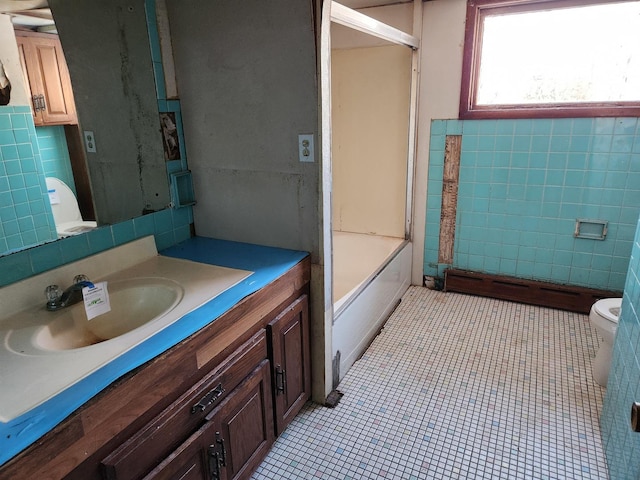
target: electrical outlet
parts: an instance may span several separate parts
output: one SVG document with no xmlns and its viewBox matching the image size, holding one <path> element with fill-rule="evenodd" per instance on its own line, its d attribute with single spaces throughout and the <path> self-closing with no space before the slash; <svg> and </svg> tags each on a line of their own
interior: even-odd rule
<svg viewBox="0 0 640 480">
<path fill-rule="evenodd" d="M 314 134 L 299 134 L 298 137 L 299 161 L 302 162 L 314 162 Z"/>
<path fill-rule="evenodd" d="M 96 148 L 95 139 L 94 135 L 92 131 L 84 131 L 84 136 L 86 151 L 89 153 L 96 153 Z"/>
</svg>

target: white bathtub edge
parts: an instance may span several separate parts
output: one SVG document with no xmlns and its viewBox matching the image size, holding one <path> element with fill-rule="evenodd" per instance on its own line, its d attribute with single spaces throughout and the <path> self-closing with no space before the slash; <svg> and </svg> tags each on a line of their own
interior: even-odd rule
<svg viewBox="0 0 640 480">
<path fill-rule="evenodd" d="M 407 243 L 379 273 L 334 319 L 332 338 L 333 349 L 332 358 L 340 351 L 340 380 L 342 380 L 355 361 L 362 355 L 404 293 L 410 285 L 411 273 L 412 243 Z"/>
</svg>

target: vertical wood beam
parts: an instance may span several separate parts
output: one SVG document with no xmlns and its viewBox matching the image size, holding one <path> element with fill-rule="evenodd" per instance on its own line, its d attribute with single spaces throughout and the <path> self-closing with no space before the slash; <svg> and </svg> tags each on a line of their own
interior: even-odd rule
<svg viewBox="0 0 640 480">
<path fill-rule="evenodd" d="M 439 242 L 438 263 L 449 264 L 453 264 L 457 205 L 460 160 L 462 135 L 447 135 L 445 142 L 444 164 L 440 229 Z"/>
</svg>

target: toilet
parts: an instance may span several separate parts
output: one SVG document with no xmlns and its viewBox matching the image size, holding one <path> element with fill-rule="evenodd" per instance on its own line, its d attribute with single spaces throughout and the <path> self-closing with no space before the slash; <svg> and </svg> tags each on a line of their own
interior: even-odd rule
<svg viewBox="0 0 640 480">
<path fill-rule="evenodd" d="M 599 385 L 606 387 L 611 363 L 612 350 L 622 302 L 622 298 L 607 298 L 596 301 L 592 306 L 589 317 L 590 321 L 603 340 L 592 365 L 592 371 L 594 379 Z"/>
<path fill-rule="evenodd" d="M 96 221 L 83 221 L 75 195 L 68 185 L 59 179 L 54 177 L 46 177 L 46 184 L 56 227 L 58 238 L 62 238 L 75 235 L 89 231 L 97 227 Z"/>
</svg>

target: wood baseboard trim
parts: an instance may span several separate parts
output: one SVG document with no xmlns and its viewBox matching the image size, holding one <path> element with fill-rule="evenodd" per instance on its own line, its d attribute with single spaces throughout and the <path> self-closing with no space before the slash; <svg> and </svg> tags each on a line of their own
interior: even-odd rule
<svg viewBox="0 0 640 480">
<path fill-rule="evenodd" d="M 446 269 L 444 291 L 470 294 L 565 310 L 581 313 L 588 314 L 593 303 L 602 298 L 621 297 L 622 293 L 618 292 L 544 282 L 455 269 Z"/>
</svg>

